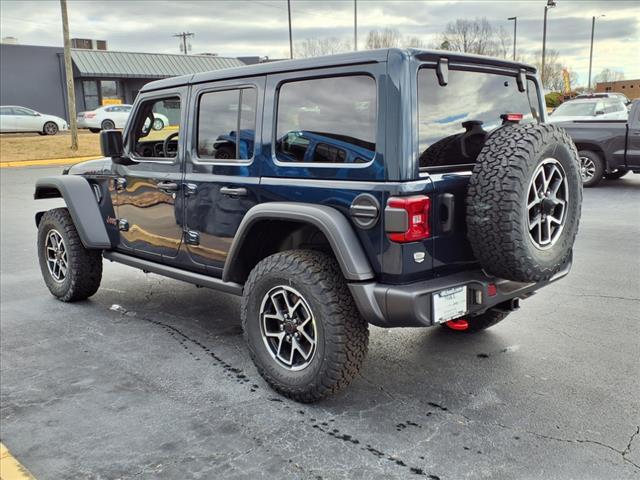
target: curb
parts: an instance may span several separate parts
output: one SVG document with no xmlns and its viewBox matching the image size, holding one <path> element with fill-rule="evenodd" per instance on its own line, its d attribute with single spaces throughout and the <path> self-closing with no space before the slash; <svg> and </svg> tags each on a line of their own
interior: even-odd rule
<svg viewBox="0 0 640 480">
<path fill-rule="evenodd" d="M 9 451 L 3 443 L 0 443 L 0 480 L 35 480 L 35 477 L 22 465 L 18 461 Z"/>
<path fill-rule="evenodd" d="M 102 158 L 101 156 L 90 156 L 88 157 L 76 157 L 53 159 L 36 160 L 14 161 L 0 161 L 0 168 L 18 167 L 39 166 L 62 165 L 66 165 L 73 164 L 84 161 Z"/>
</svg>

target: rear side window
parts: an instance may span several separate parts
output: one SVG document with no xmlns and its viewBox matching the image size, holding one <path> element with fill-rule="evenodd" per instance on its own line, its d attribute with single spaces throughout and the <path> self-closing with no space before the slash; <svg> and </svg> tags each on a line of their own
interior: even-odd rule
<svg viewBox="0 0 640 480">
<path fill-rule="evenodd" d="M 368 163 L 375 156 L 377 120 L 377 103 L 376 84 L 374 78 L 364 75 L 354 75 L 297 81 L 285 83 L 280 88 L 278 100 L 276 151 L 277 159 L 284 162 L 295 162 L 321 164 L 350 163 Z"/>
<path fill-rule="evenodd" d="M 245 88 L 204 93 L 200 98 L 198 117 L 198 157 L 222 160 L 246 160 L 252 158 L 254 150 L 257 96 L 255 88 Z M 237 142 L 238 130 L 240 142 Z"/>
<path fill-rule="evenodd" d="M 418 118 L 419 164 L 421 168 L 446 167 L 450 169 L 468 169 L 475 161 L 484 144 L 487 134 L 502 125 L 501 115 L 508 113 L 519 113 L 524 116 L 520 123 L 538 122 L 540 116 L 539 111 L 540 106 L 537 88 L 534 82 L 529 79 L 525 93 L 519 91 L 515 77 L 481 72 L 450 70 L 448 85 L 440 86 L 434 69 L 422 68 L 418 74 Z"/>
</svg>

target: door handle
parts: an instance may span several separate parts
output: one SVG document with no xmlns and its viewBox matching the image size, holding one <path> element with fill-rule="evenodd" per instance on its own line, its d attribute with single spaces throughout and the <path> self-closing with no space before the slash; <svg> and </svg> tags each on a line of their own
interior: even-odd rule
<svg viewBox="0 0 640 480">
<path fill-rule="evenodd" d="M 232 196 L 234 197 L 247 196 L 247 189 L 243 187 L 233 188 L 235 187 L 221 187 L 220 189 L 220 193 L 224 195 Z"/>
<path fill-rule="evenodd" d="M 178 184 L 173 182 L 163 181 L 164 182 L 160 182 L 156 185 L 159 190 L 170 191 L 174 191 L 178 190 Z"/>
</svg>

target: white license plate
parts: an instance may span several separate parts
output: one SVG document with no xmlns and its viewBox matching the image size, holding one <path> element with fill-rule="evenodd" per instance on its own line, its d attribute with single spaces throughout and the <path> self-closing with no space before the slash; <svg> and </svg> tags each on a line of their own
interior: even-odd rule
<svg viewBox="0 0 640 480">
<path fill-rule="evenodd" d="M 467 286 L 461 286 L 448 289 L 437 292 L 432 295 L 433 303 L 433 313 L 434 323 L 442 323 L 462 316 L 467 313 Z"/>
</svg>

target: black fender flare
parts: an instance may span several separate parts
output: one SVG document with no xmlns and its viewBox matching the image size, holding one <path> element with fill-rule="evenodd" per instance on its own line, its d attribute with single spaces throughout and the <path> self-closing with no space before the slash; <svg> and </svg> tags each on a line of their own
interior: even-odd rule
<svg viewBox="0 0 640 480">
<path fill-rule="evenodd" d="M 34 199 L 63 198 L 65 202 L 83 244 L 87 249 L 111 249 L 112 245 L 94 192 L 88 180 L 81 176 L 71 175 L 60 175 L 38 179 L 35 188 Z M 39 211 L 36 215 L 36 225 L 40 222 L 43 213 Z"/>
<path fill-rule="evenodd" d="M 235 277 L 236 261 L 243 244 L 248 234 L 254 225 L 263 220 L 288 220 L 315 226 L 325 235 L 333 251 L 344 276 L 349 281 L 362 281 L 374 279 L 374 273 L 358 238 L 347 218 L 336 209 L 325 205 L 285 202 L 269 202 L 256 205 L 247 212 L 239 226 L 228 254 L 223 271 L 223 281 L 228 281 Z"/>
</svg>

